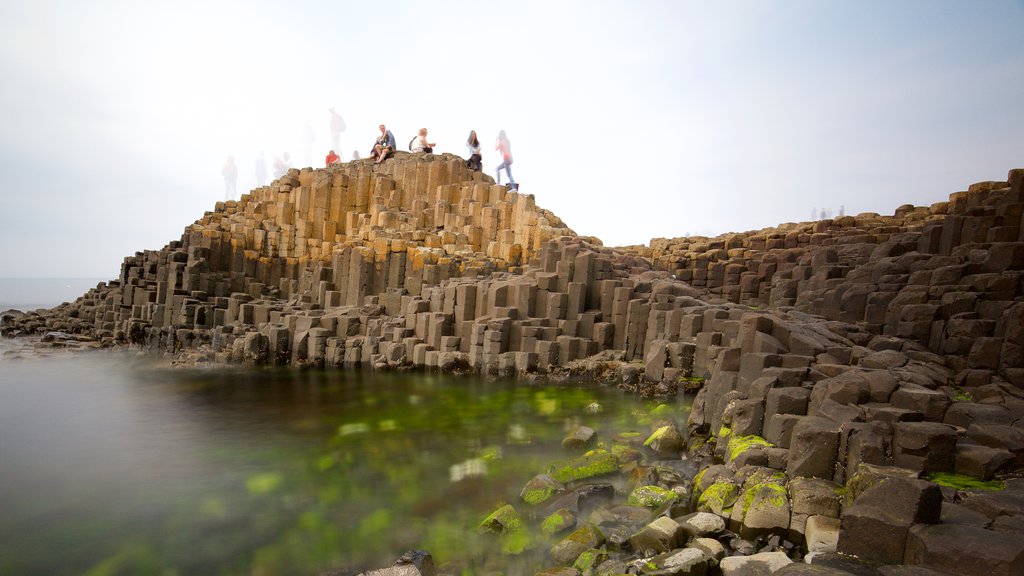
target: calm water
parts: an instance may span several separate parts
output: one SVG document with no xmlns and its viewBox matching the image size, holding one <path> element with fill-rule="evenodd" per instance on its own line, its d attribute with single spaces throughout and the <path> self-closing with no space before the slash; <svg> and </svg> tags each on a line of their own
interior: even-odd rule
<svg viewBox="0 0 1024 576">
<path fill-rule="evenodd" d="M 0 278 L 0 311 L 11 309 L 17 309 L 23 311 L 53 307 L 65 302 L 73 301 L 91 288 L 95 287 L 99 282 L 111 279 L 87 278 L 75 277 L 77 278 Z"/>
<path fill-rule="evenodd" d="M 612 390 L 572 387 L 535 387 L 421 374 L 384 374 L 308 371 L 166 370 L 127 353 L 103 352 L 18 361 L 0 359 L 0 574 L 259 574 L 314 574 L 321 569 L 387 566 L 410 546 L 428 549 L 455 574 L 470 574 L 508 565 L 507 574 L 532 574 L 542 563 L 546 542 L 525 557 L 503 558 L 491 540 L 476 533 L 477 523 L 501 502 L 514 502 L 527 479 L 568 455 L 559 444 L 568 425 L 585 422 L 607 438 L 616 431 L 647 430 L 636 415 L 654 407 Z M 604 408 L 596 415 L 585 410 L 594 401 Z"/>
</svg>

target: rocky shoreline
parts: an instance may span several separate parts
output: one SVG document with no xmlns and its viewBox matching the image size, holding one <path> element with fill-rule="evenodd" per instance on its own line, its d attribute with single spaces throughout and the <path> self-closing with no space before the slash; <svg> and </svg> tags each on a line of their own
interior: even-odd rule
<svg viewBox="0 0 1024 576">
<path fill-rule="evenodd" d="M 644 395 L 674 398 L 681 388 L 700 388 L 686 422 L 671 412 L 640 441 L 599 437 L 603 448 L 579 447 L 606 474 L 626 474 L 634 487 L 623 495 L 574 474 L 533 478 L 523 498 L 483 524 L 507 540 L 524 517 L 555 514 L 529 490 L 577 501 L 574 529 L 550 554 L 554 573 L 747 574 L 1017 574 L 1024 566 L 1024 332 L 1024 170 L 1011 170 L 1006 181 L 979 183 L 929 207 L 902 206 L 893 216 L 866 214 L 712 238 L 654 239 L 649 247 L 606 248 L 596 239 L 576 236 L 559 218 L 478 173 L 467 171 L 458 157 L 401 153 L 381 166 L 361 161 L 321 170 L 299 169 L 235 202 L 221 203 L 166 247 L 125 258 L 120 277 L 52 310 L 2 315 L 4 336 L 42 336 L 57 347 L 132 346 L 189 363 L 263 364 L 382 370 L 412 368 L 533 379 L 603 380 Z M 593 511 L 578 502 L 609 496 Z"/>
</svg>

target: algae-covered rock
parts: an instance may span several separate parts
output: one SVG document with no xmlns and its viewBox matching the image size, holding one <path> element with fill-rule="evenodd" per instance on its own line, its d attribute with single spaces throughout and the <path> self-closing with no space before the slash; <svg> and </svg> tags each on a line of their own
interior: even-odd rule
<svg viewBox="0 0 1024 576">
<path fill-rule="evenodd" d="M 553 467 L 549 472 L 554 479 L 560 482 L 569 482 L 617 472 L 619 468 L 618 461 L 612 453 L 602 449 L 597 449 L 587 452 L 582 456 Z"/>
<path fill-rule="evenodd" d="M 479 528 L 480 533 L 488 533 L 501 534 L 522 529 L 523 526 L 522 521 L 518 513 L 512 505 L 505 504 L 493 512 L 480 523 Z"/>
<path fill-rule="evenodd" d="M 685 441 L 673 425 L 667 424 L 656 429 L 647 439 L 644 443 L 644 446 L 650 449 L 660 458 L 669 458 L 678 456 L 685 448 Z"/>
<path fill-rule="evenodd" d="M 697 507 L 697 511 L 709 512 L 723 516 L 729 516 L 732 508 L 739 496 L 739 487 L 731 482 L 725 481 L 720 481 L 713 484 L 703 491 L 698 499 Z"/>
<path fill-rule="evenodd" d="M 565 486 L 547 474 L 539 474 L 528 481 L 521 491 L 520 496 L 523 501 L 531 505 L 537 505 L 549 499 L 553 494 L 565 491 Z"/>
<path fill-rule="evenodd" d="M 597 548 L 603 544 L 605 540 L 603 533 L 595 526 L 588 524 L 575 530 L 551 548 L 551 556 L 556 563 L 564 565 L 572 565 L 582 553 L 588 549 Z"/>
<path fill-rule="evenodd" d="M 767 533 L 783 533 L 789 529 L 791 515 L 790 503 L 786 486 L 771 482 L 762 482 L 747 489 L 734 507 L 732 513 L 732 519 L 741 525 L 739 532 L 743 538 L 752 538 Z"/>
<path fill-rule="evenodd" d="M 592 548 L 583 551 L 577 558 L 572 567 L 576 569 L 584 576 L 590 576 L 595 574 L 597 566 L 609 558 L 606 551 L 598 549 Z"/>
<path fill-rule="evenodd" d="M 576 516 L 572 511 L 563 508 L 554 512 L 545 518 L 541 524 L 541 531 L 545 534 L 554 534 L 572 528 L 576 522 Z"/>
<path fill-rule="evenodd" d="M 638 506 L 650 509 L 658 508 L 676 499 L 678 495 L 674 492 L 657 486 L 648 485 L 638 487 L 629 495 L 627 503 L 633 506 Z"/>
<path fill-rule="evenodd" d="M 734 435 L 729 437 L 727 447 L 728 461 L 733 461 L 746 451 L 753 449 L 761 449 L 775 446 L 760 436 L 754 435 L 742 436 Z"/>
</svg>

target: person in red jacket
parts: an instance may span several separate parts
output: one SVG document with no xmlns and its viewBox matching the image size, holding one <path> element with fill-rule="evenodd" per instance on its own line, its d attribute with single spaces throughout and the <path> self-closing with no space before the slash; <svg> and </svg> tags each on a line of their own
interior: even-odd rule
<svg viewBox="0 0 1024 576">
<path fill-rule="evenodd" d="M 327 166 L 340 162 L 340 158 L 332 148 L 329 152 L 325 160 Z"/>
</svg>

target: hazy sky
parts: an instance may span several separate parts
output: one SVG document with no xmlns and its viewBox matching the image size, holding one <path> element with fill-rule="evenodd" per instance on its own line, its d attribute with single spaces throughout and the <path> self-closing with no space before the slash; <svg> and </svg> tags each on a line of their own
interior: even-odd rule
<svg viewBox="0 0 1024 576">
<path fill-rule="evenodd" d="M 0 7 L 0 276 L 115 276 L 124 255 L 164 246 L 224 195 L 220 168 L 229 153 L 238 159 L 240 189 L 252 187 L 254 157 L 264 150 L 268 165 L 284 150 L 303 166 L 301 132 L 308 120 L 317 132 L 312 162 L 319 167 L 328 147 L 328 107 L 335 106 L 349 124 L 340 145 L 345 157 L 370 147 L 381 121 L 391 127 L 402 147 L 420 126 L 427 126 L 440 151 L 464 155 L 466 133 L 476 128 L 485 146 L 484 166 L 492 175 L 496 157 L 491 145 L 498 130 L 506 129 L 514 147 L 513 174 L 523 187 L 579 233 L 598 236 L 609 246 L 648 242 L 651 238 L 755 229 L 810 218 L 812 208 L 887 213 L 903 203 L 931 204 L 977 180 L 1004 179 L 1008 168 L 1024 167 L 1024 1 L 885 1 L 451 2 L 147 2 L 4 2 Z"/>
</svg>

